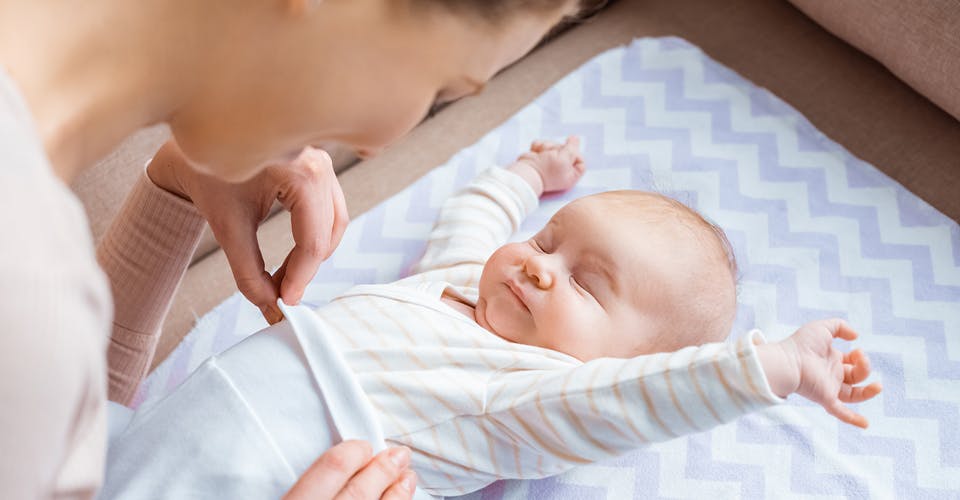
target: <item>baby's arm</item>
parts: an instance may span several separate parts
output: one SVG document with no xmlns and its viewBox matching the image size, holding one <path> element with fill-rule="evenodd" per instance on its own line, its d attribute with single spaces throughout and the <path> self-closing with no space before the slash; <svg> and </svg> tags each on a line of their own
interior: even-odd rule
<svg viewBox="0 0 960 500">
<path fill-rule="evenodd" d="M 441 429 L 429 429 L 451 437 L 436 449 L 426 449 L 452 463 L 463 457 L 461 467 L 473 470 L 472 474 L 500 478 L 532 479 L 560 473 L 575 466 L 617 456 L 647 445 L 706 430 L 782 401 L 766 383 L 754 340 L 762 338 L 759 332 L 753 332 L 734 343 L 714 343 L 673 352 L 641 356 L 630 359 L 601 358 L 577 366 L 568 360 L 544 361 L 540 354 L 528 359 L 521 353 L 514 369 L 494 374 L 487 388 L 482 414 L 465 415 Z M 457 454 L 455 437 L 461 432 L 478 438 L 467 441 L 470 447 Z M 455 476 L 456 470 L 452 468 L 447 473 Z"/>
<path fill-rule="evenodd" d="M 843 355 L 830 345 L 834 336 L 852 341 L 857 335 L 838 319 L 807 324 L 785 341 L 767 344 L 756 330 L 733 343 L 717 343 L 628 359 L 601 358 L 576 367 L 522 371 L 497 374 L 490 383 L 484 415 L 467 417 L 460 425 L 475 422 L 486 433 L 486 442 L 480 442 L 473 454 L 485 457 L 484 448 L 489 448 L 489 459 L 475 462 L 473 467 L 499 478 L 533 478 L 558 473 L 577 465 L 612 457 L 649 444 L 703 431 L 780 402 L 784 396 L 795 392 L 821 404 L 841 420 L 864 427 L 867 421 L 840 403 L 868 400 L 880 391 L 879 383 L 854 388 L 869 375 L 869 362 L 859 350 Z M 486 471 L 479 463 L 500 464 Z"/>
<path fill-rule="evenodd" d="M 855 403 L 870 399 L 882 390 L 881 384 L 877 382 L 864 386 L 853 385 L 863 382 L 870 374 L 869 358 L 858 349 L 845 354 L 833 347 L 833 339 L 855 340 L 858 334 L 839 318 L 808 323 L 789 337 L 779 342 L 757 346 L 759 358 L 767 379 L 773 392 L 781 397 L 796 393 L 822 406 L 832 415 L 844 422 L 864 428 L 868 425 L 867 419 L 851 410 L 842 403 Z"/>
<path fill-rule="evenodd" d="M 484 172 L 464 189 L 443 204 L 438 220 L 429 237 L 425 254 L 413 272 L 418 273 L 470 263 L 482 265 L 492 252 L 506 242 L 529 212 L 536 208 L 539 196 L 546 192 L 566 190 L 573 186 L 582 175 L 584 166 L 579 150 L 579 140 L 572 136 L 563 145 L 546 142 L 534 142 L 531 149 L 506 168 L 492 168 Z"/>
</svg>

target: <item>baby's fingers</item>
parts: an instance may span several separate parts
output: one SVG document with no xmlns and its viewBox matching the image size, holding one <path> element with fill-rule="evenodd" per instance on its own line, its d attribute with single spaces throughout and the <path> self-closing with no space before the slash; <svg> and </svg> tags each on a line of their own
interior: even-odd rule
<svg viewBox="0 0 960 500">
<path fill-rule="evenodd" d="M 531 143 L 530 151 L 534 153 L 541 153 L 545 151 L 556 150 L 561 149 L 564 145 L 550 141 L 538 140 Z"/>
<path fill-rule="evenodd" d="M 841 319 L 827 320 L 827 325 L 830 330 L 833 337 L 849 341 L 855 340 L 859 335 L 847 322 Z"/>
<path fill-rule="evenodd" d="M 568 136 L 564 144 L 564 149 L 571 151 L 575 153 L 579 153 L 580 147 L 581 142 L 579 136 L 573 135 Z"/>
<path fill-rule="evenodd" d="M 839 400 L 835 400 L 831 405 L 825 407 L 827 412 L 844 422 L 861 428 L 866 429 L 869 424 L 866 418 L 845 406 L 839 401 Z"/>
<path fill-rule="evenodd" d="M 869 376 L 870 372 L 870 362 L 868 356 L 858 349 L 844 355 L 843 359 L 844 367 L 844 377 L 843 382 L 849 384 L 856 384 L 861 382 Z"/>
<path fill-rule="evenodd" d="M 576 171 L 578 175 L 582 175 L 585 171 L 585 164 L 582 156 L 578 155 L 573 159 L 573 167 L 575 171 Z"/>
<path fill-rule="evenodd" d="M 841 401 L 848 403 L 858 403 L 872 398 L 882 391 L 882 386 L 878 381 L 865 386 L 852 386 L 848 384 L 843 384 L 838 396 Z"/>
</svg>

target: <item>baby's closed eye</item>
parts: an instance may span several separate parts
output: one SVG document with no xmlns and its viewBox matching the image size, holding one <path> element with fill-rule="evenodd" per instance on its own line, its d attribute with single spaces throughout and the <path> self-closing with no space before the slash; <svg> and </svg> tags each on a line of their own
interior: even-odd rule
<svg viewBox="0 0 960 500">
<path fill-rule="evenodd" d="M 576 290 L 583 296 L 599 304 L 600 304 L 600 300 L 593 292 L 591 288 L 592 285 L 587 283 L 585 280 L 577 278 L 576 274 L 571 274 L 569 279 L 572 286 Z"/>
</svg>

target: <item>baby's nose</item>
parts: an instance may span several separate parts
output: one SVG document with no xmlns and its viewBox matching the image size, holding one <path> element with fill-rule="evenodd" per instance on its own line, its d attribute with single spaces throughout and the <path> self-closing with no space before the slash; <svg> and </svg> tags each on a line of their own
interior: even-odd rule
<svg viewBox="0 0 960 500">
<path fill-rule="evenodd" d="M 548 267 L 543 256 L 535 256 L 528 259 L 524 264 L 524 272 L 539 289 L 546 290 L 552 286 L 553 282 L 553 276 Z"/>
</svg>

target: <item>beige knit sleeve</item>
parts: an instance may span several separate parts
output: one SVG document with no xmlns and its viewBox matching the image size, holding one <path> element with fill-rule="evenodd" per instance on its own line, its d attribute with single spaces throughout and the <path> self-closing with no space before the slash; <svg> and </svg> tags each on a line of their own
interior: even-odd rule
<svg viewBox="0 0 960 500">
<path fill-rule="evenodd" d="M 151 363 L 163 320 L 169 309 L 175 292 L 190 262 L 199 240 L 205 221 L 192 204 L 156 186 L 144 172 L 128 196 L 97 249 L 98 262 L 109 278 L 115 305 L 114 324 L 108 349 L 109 399 L 124 404 L 129 403 Z"/>
</svg>

